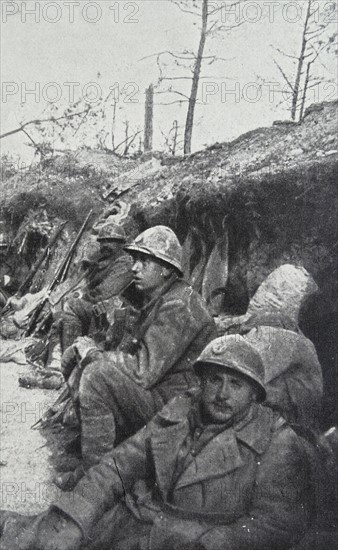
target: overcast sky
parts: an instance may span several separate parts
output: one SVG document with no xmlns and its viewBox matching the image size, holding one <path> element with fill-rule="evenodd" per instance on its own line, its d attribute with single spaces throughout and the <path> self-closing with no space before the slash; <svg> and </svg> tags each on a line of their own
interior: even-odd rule
<svg viewBox="0 0 338 550">
<path fill-rule="evenodd" d="M 87 94 L 93 99 L 100 91 L 105 98 L 113 86 L 121 92 L 117 120 L 117 138 L 123 138 L 123 121 L 129 120 L 132 132 L 142 127 L 144 115 L 144 90 L 151 83 L 156 84 L 159 74 L 155 53 L 165 51 L 197 50 L 199 35 L 199 18 L 183 13 L 171 0 L 95 1 L 32 1 L 20 2 L 1 0 L 2 92 L 1 100 L 2 132 L 6 132 L 31 119 L 42 117 L 48 101 L 61 108 Z M 306 2 L 302 0 L 247 1 L 248 6 L 232 14 L 228 13 L 229 0 L 214 2 L 218 7 L 223 7 L 218 16 L 228 26 L 236 19 L 243 23 L 237 29 L 222 33 L 208 40 L 205 55 L 217 55 L 224 60 L 208 65 L 207 59 L 203 67 L 193 140 L 193 151 L 218 141 L 228 141 L 253 128 L 269 125 L 276 119 L 289 118 L 284 104 L 279 105 L 285 84 L 272 59 L 277 59 L 292 77 L 292 59 L 282 57 L 271 49 L 271 44 L 291 54 L 298 54 L 300 47 L 302 18 L 305 14 Z M 183 129 L 187 104 L 160 105 L 183 98 L 178 95 L 155 95 L 154 130 L 154 146 L 159 149 L 163 143 L 163 135 L 168 133 L 175 119 Z M 21 134 L 0 141 L 1 151 L 19 155 L 26 160 L 32 157 L 32 149 L 26 146 L 27 137 Z M 323 81 L 311 92 L 314 102 L 337 98 L 337 86 Z M 325 55 L 324 66 L 318 65 L 318 73 L 326 79 L 336 79 L 336 63 L 333 55 Z M 173 76 L 189 75 L 173 65 L 169 54 L 161 58 L 167 65 L 166 74 Z M 183 93 L 189 93 L 190 81 L 171 81 Z M 320 3 L 333 4 L 324 0 Z"/>
</svg>

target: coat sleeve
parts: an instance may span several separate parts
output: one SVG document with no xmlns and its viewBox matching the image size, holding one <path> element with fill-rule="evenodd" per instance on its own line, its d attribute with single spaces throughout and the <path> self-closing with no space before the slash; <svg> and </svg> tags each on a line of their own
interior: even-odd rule
<svg viewBox="0 0 338 550">
<path fill-rule="evenodd" d="M 207 526 L 199 521 L 187 521 L 168 518 L 155 526 L 157 543 L 153 546 L 158 550 L 164 550 L 169 547 L 179 548 L 188 543 L 199 543 L 207 550 L 276 550 L 284 550 L 296 543 L 303 537 L 307 528 L 310 514 L 309 491 L 309 471 L 304 462 L 304 454 L 295 434 L 288 429 L 287 441 L 282 433 L 273 441 L 268 450 L 258 463 L 258 469 L 252 502 L 247 514 L 239 518 L 233 523 L 215 526 Z"/>
<path fill-rule="evenodd" d="M 199 337 L 204 340 L 201 344 L 200 351 L 209 340 L 214 336 L 214 325 L 212 319 L 207 319 L 204 311 L 204 318 L 193 311 L 192 297 L 188 304 L 179 299 L 161 303 L 152 322 L 147 329 L 140 342 L 135 355 L 123 354 L 118 355 L 118 361 L 120 368 L 126 372 L 132 372 L 137 382 L 145 388 L 148 389 L 157 384 L 187 351 L 192 342 Z M 202 338 L 202 333 L 208 333 L 209 337 Z"/>
<path fill-rule="evenodd" d="M 59 509 L 79 525 L 85 538 L 87 538 L 94 525 L 107 509 L 111 507 L 127 494 L 137 480 L 146 478 L 148 474 L 147 463 L 147 444 L 150 430 L 154 420 L 111 452 L 106 454 L 98 465 L 91 468 L 77 485 L 74 491 L 65 493 L 53 504 L 51 509 Z"/>
</svg>

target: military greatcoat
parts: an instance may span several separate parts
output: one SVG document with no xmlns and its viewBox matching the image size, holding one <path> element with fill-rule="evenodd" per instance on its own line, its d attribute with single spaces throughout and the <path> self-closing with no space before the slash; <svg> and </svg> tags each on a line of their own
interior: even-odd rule
<svg viewBox="0 0 338 550">
<path fill-rule="evenodd" d="M 188 543 L 199 543 L 207 550 L 256 550 L 287 549 L 300 540 L 306 531 L 312 511 L 311 496 L 311 475 L 306 442 L 293 431 L 277 413 L 266 407 L 255 405 L 250 417 L 236 426 L 228 428 L 202 425 L 195 421 L 193 397 L 177 397 L 163 409 L 147 426 L 104 457 L 100 464 L 91 468 L 72 494 L 64 494 L 55 505 L 81 527 L 85 540 L 96 541 L 89 548 L 113 548 L 117 550 L 131 548 L 155 550 L 181 549 Z M 131 543 L 139 539 L 139 545 Z M 116 504 L 122 499 L 124 504 Z"/>
</svg>

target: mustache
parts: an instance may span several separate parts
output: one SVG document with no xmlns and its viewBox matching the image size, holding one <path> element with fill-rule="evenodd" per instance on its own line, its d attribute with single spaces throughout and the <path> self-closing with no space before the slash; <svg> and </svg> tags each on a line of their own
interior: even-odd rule
<svg viewBox="0 0 338 550">
<path fill-rule="evenodd" d="M 212 404 L 225 409 L 232 409 L 231 405 L 226 401 L 228 400 L 221 400 L 217 399 L 213 401 L 212 400 Z"/>
</svg>

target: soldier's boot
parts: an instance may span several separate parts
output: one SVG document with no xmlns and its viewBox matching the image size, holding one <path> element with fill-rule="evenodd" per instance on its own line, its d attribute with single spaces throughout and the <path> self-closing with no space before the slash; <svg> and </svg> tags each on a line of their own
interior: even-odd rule
<svg viewBox="0 0 338 550">
<path fill-rule="evenodd" d="M 12 511 L 0 510 L 0 546 L 1 550 L 28 550 L 32 550 L 34 547 L 34 543 L 36 536 L 39 520 L 39 516 L 26 516 Z"/>
<path fill-rule="evenodd" d="M 81 544 L 82 536 L 80 529 L 75 522 L 63 514 L 56 511 L 49 511 L 35 516 L 25 516 L 11 512 L 3 512 L 1 537 L 0 546 L 1 550 L 62 550 L 79 549 Z"/>
<path fill-rule="evenodd" d="M 47 371 L 43 369 L 20 376 L 18 380 L 21 387 L 29 388 L 52 389 L 57 390 L 61 388 L 64 383 L 63 375 L 59 372 L 54 370 Z"/>
</svg>

